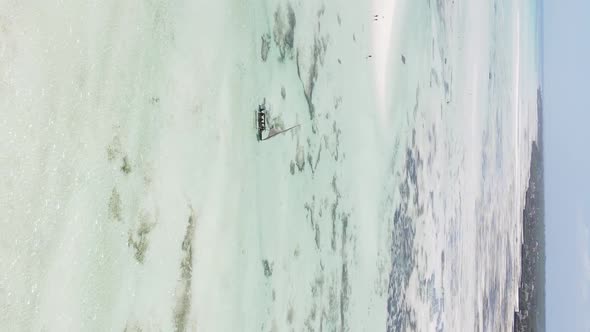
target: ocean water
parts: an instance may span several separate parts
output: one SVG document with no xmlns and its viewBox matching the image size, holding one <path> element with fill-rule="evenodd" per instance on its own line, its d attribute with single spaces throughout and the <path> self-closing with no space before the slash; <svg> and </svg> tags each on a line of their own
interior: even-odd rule
<svg viewBox="0 0 590 332">
<path fill-rule="evenodd" d="M 535 2 L 485 1 L 476 4 L 464 1 L 283 2 L 279 1 L 79 1 L 0 2 L 0 277 L 0 325 L 4 331 L 96 331 L 442 331 L 511 330 L 518 305 L 523 204 L 529 176 L 531 144 L 537 133 L 538 44 Z M 301 125 L 297 129 L 260 143 L 255 139 L 254 111 L 264 100 L 272 126 Z"/>
</svg>

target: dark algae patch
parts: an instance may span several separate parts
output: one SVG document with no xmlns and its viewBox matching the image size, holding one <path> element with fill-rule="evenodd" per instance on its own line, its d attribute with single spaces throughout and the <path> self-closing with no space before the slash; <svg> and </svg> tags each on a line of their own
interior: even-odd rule
<svg viewBox="0 0 590 332">
<path fill-rule="evenodd" d="M 121 153 L 122 148 L 121 146 L 121 142 L 118 136 L 115 136 L 112 142 L 108 145 L 107 150 L 107 158 L 110 162 L 111 161 L 115 160 Z"/>
<path fill-rule="evenodd" d="M 261 36 L 261 58 L 263 62 L 266 62 L 270 48 L 271 40 L 270 34 L 266 33 Z"/>
<path fill-rule="evenodd" d="M 319 21 L 318 22 L 318 29 L 314 37 L 314 42 L 311 55 L 310 65 L 307 73 L 302 72 L 302 64 L 300 61 L 301 52 L 297 52 L 296 57 L 297 74 L 302 85 L 303 91 L 308 107 L 308 112 L 311 120 L 314 120 L 316 111 L 313 102 L 313 96 L 315 85 L 317 80 L 320 67 L 323 65 L 328 43 L 328 36 L 320 36 L 320 26 Z M 317 132 L 317 123 L 312 123 L 312 131 L 315 135 Z M 321 9 L 318 15 L 318 20 L 319 20 L 323 13 Z"/>
<path fill-rule="evenodd" d="M 292 306 L 289 306 L 289 308 L 287 312 L 287 316 L 286 319 L 288 324 L 291 325 L 292 325 L 294 317 L 294 310 Z"/>
<path fill-rule="evenodd" d="M 120 169 L 123 173 L 127 175 L 131 173 L 131 165 L 129 161 L 127 156 L 124 156 L 122 161 L 122 165 Z"/>
<path fill-rule="evenodd" d="M 304 151 L 304 147 L 298 144 L 296 152 L 295 163 L 299 172 L 301 172 L 303 171 L 305 166 Z"/>
<path fill-rule="evenodd" d="M 188 223 L 183 241 L 181 245 L 182 257 L 180 265 L 180 278 L 178 282 L 176 293 L 177 297 L 177 302 L 174 311 L 174 323 L 175 331 L 179 332 L 187 330 L 187 322 L 191 307 L 193 264 L 192 260 L 193 256 L 193 243 L 196 224 L 196 217 L 191 208 L 191 214 L 188 219 Z"/>
<path fill-rule="evenodd" d="M 263 261 L 262 259 L 263 272 L 265 277 L 271 277 L 273 272 L 273 268 L 272 265 L 268 260 L 264 259 Z"/>
<path fill-rule="evenodd" d="M 416 265 L 416 251 L 415 247 L 416 229 L 416 219 L 421 213 L 422 207 L 418 198 L 419 194 L 419 170 L 422 166 L 420 155 L 415 144 L 415 132 L 412 131 L 412 146 L 405 149 L 405 173 L 398 189 L 401 200 L 394 211 L 392 218 L 392 242 L 391 246 L 392 268 L 389 275 L 387 310 L 388 315 L 386 331 L 415 331 L 417 327 L 416 312 L 407 299 L 407 291 L 412 273 Z"/>
<path fill-rule="evenodd" d="M 143 213 L 140 217 L 139 224 L 135 232 L 135 233 L 130 231 L 128 237 L 128 246 L 134 250 L 134 256 L 138 263 L 143 264 L 144 262 L 146 253 L 149 246 L 148 237 L 149 234 L 153 229 L 155 225 L 150 219 L 149 215 Z"/>
<path fill-rule="evenodd" d="M 287 5 L 286 14 L 281 6 L 278 7 L 274 14 L 274 19 L 275 21 L 273 33 L 274 41 L 279 51 L 279 60 L 284 61 L 287 55 L 291 55 L 294 44 L 294 38 L 296 22 L 295 14 L 290 4 Z"/>
<path fill-rule="evenodd" d="M 116 188 L 113 188 L 109 200 L 108 206 L 109 218 L 116 221 L 122 221 L 121 211 L 122 209 L 122 201 L 119 193 L 118 192 Z"/>
</svg>

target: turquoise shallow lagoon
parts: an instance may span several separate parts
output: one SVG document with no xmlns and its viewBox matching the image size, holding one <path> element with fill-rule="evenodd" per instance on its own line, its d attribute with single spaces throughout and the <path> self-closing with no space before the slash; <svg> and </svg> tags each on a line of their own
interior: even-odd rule
<svg viewBox="0 0 590 332">
<path fill-rule="evenodd" d="M 0 229 L 0 324 L 3 330 L 84 331 L 432 331 L 511 330 L 518 306 L 522 213 L 529 176 L 532 142 L 537 136 L 538 41 L 535 2 L 486 1 L 476 4 L 458 1 L 289 2 L 267 1 L 61 1 L 0 3 Z M 261 142 L 256 139 L 254 112 L 263 100 L 269 108 L 268 125 L 278 129 L 300 124 L 296 129 Z"/>
</svg>

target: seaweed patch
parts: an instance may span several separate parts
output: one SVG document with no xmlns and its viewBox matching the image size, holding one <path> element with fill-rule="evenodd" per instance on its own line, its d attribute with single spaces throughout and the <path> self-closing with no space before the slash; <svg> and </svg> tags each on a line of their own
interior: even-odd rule
<svg viewBox="0 0 590 332">
<path fill-rule="evenodd" d="M 278 7 L 274 14 L 275 22 L 273 32 L 274 41 L 279 51 L 279 60 L 283 62 L 287 55 L 292 55 L 292 51 L 294 44 L 296 20 L 295 14 L 291 5 L 289 3 L 285 14 L 281 6 Z"/>
<path fill-rule="evenodd" d="M 177 301 L 174 311 L 174 325 L 176 331 L 185 331 L 191 307 L 192 284 L 193 266 L 193 243 L 196 224 L 196 217 L 191 207 L 191 213 L 188 219 L 188 223 L 183 241 L 181 246 L 182 258 L 180 265 L 180 279 L 179 279 L 176 291 Z"/>
<path fill-rule="evenodd" d="M 120 221 L 122 221 L 122 201 L 119 193 L 115 186 L 112 190 L 108 205 L 109 218 L 113 220 Z"/>
<path fill-rule="evenodd" d="M 268 55 L 270 48 L 271 39 L 270 34 L 266 33 L 261 36 L 261 58 L 263 62 L 267 62 Z"/>
<path fill-rule="evenodd" d="M 128 235 L 128 247 L 131 247 L 134 251 L 134 256 L 138 263 L 143 264 L 145 260 L 145 256 L 148 248 L 149 247 L 148 236 L 155 226 L 155 223 L 151 219 L 149 215 L 145 213 L 142 213 L 139 218 L 139 224 L 135 232 L 130 231 Z"/>
</svg>

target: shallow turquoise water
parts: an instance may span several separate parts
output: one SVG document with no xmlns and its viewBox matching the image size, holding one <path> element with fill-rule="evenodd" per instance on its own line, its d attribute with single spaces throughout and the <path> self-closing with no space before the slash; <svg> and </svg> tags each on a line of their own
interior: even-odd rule
<svg viewBox="0 0 590 332">
<path fill-rule="evenodd" d="M 517 301 L 522 201 L 528 176 L 531 140 L 536 134 L 536 47 L 530 7 L 501 1 L 482 4 L 399 1 L 393 4 L 250 2 L 59 2 L 40 5 L 2 4 L 10 15 L 0 16 L 1 133 L 0 258 L 0 324 L 10 330 L 140 330 L 261 331 L 310 330 L 370 331 L 407 329 L 428 330 L 509 330 Z M 301 124 L 300 128 L 262 143 L 256 142 L 252 113 L 265 98 L 273 124 Z"/>
</svg>

